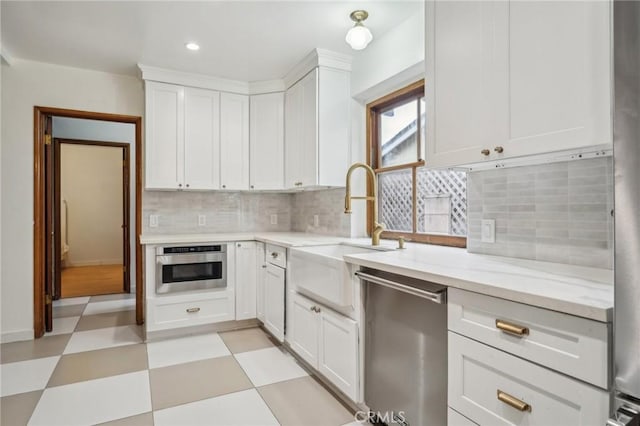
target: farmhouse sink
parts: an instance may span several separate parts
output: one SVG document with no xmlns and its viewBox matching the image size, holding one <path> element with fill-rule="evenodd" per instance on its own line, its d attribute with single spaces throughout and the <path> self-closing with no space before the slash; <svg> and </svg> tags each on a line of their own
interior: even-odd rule
<svg viewBox="0 0 640 426">
<path fill-rule="evenodd" d="M 298 291 L 312 298 L 330 305 L 341 310 L 353 307 L 356 284 L 353 273 L 357 267 L 349 264 L 344 261 L 343 255 L 369 253 L 390 250 L 383 248 L 364 247 L 342 244 L 328 245 L 294 248 L 290 249 L 289 268 L 291 285 Z"/>
</svg>

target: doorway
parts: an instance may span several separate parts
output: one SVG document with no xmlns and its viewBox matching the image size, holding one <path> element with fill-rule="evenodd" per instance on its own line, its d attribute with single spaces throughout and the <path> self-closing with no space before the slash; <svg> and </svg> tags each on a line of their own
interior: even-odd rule
<svg viewBox="0 0 640 426">
<path fill-rule="evenodd" d="M 129 144 L 125 143 L 54 138 L 54 155 L 55 161 L 54 182 L 55 246 L 58 250 L 53 299 L 121 293 L 130 293 L 129 220 Z"/>
<path fill-rule="evenodd" d="M 138 237 L 141 231 L 141 117 L 61 109 L 35 106 L 34 114 L 34 338 L 42 337 L 45 332 L 53 330 L 53 299 L 80 296 L 64 283 L 82 280 L 85 291 L 89 277 L 95 281 L 91 288 L 99 294 L 129 292 L 135 284 L 136 323 L 140 325 L 144 323 L 142 270 L 141 266 L 142 252 Z M 72 200 L 69 193 L 76 190 L 65 186 L 65 159 L 75 159 L 75 167 L 91 161 L 85 154 L 102 150 L 98 157 L 112 157 L 117 160 L 117 176 L 108 183 L 103 180 L 94 184 L 86 193 L 89 198 L 118 188 L 118 201 Z M 53 129 L 54 119 L 79 119 L 102 125 L 124 123 L 133 128 L 129 143 L 96 141 L 82 135 L 76 139 L 72 137 L 57 137 Z M 108 223 L 116 223 L 117 229 L 111 229 L 110 234 L 116 234 L 118 238 L 111 238 L 107 244 L 113 249 L 110 255 L 96 255 L 103 242 L 87 234 L 88 230 L 106 227 Z M 79 186 L 89 186 L 90 177 L 105 177 L 104 169 L 98 173 L 97 164 L 79 171 L 81 178 L 71 179 Z M 114 204 L 110 219 L 100 215 L 101 209 L 85 209 L 99 203 L 105 210 L 110 203 Z M 69 221 L 84 211 L 85 224 Z M 135 163 L 131 158 L 130 145 L 134 145 Z M 128 190 L 135 181 L 135 193 Z M 81 242 L 82 238 L 89 239 L 91 244 Z M 73 268 L 104 267 L 91 269 L 75 269 Z M 129 222 L 135 222 L 134 230 Z"/>
</svg>

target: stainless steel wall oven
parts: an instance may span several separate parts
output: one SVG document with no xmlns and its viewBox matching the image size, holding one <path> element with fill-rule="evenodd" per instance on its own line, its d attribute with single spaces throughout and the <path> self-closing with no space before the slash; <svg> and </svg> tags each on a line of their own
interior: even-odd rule
<svg viewBox="0 0 640 426">
<path fill-rule="evenodd" d="M 226 244 L 218 245 L 185 246 L 175 247 L 157 247 L 156 252 L 156 294 L 198 290 L 218 289 L 227 288 L 227 259 Z"/>
</svg>

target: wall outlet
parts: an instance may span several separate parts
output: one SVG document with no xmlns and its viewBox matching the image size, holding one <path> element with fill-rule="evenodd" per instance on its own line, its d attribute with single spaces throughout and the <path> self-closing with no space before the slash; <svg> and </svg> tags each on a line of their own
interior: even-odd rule
<svg viewBox="0 0 640 426">
<path fill-rule="evenodd" d="M 277 225 L 278 221 L 278 219 L 277 214 L 271 214 L 270 217 L 270 221 L 271 225 Z"/>
<path fill-rule="evenodd" d="M 200 214 L 198 216 L 198 226 L 206 226 L 206 215 Z"/>
<path fill-rule="evenodd" d="M 149 216 L 149 227 L 153 228 L 158 227 L 158 215 L 152 214 L 150 215 Z"/>
<path fill-rule="evenodd" d="M 483 219 L 481 222 L 481 241 L 487 243 L 495 243 L 495 220 L 491 219 Z"/>
<path fill-rule="evenodd" d="M 317 214 L 313 216 L 313 223 L 314 227 L 318 227 L 319 225 L 319 214 L 318 216 Z"/>
</svg>

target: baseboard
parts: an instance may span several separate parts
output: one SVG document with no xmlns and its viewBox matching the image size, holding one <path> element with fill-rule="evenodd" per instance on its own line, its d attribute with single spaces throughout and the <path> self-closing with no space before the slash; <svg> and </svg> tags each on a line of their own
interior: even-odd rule
<svg viewBox="0 0 640 426">
<path fill-rule="evenodd" d="M 0 343 L 7 343 L 21 341 L 34 340 L 34 329 L 29 329 L 27 330 L 18 331 L 2 333 L 0 336 Z"/>
<path fill-rule="evenodd" d="M 146 331 L 145 341 L 148 342 L 167 339 L 177 337 L 216 332 L 221 332 L 238 330 L 248 328 L 254 328 L 259 325 L 259 321 L 256 319 L 246 319 L 248 320 L 232 321 L 228 321 L 217 323 L 183 327 L 164 330 Z"/>
</svg>

